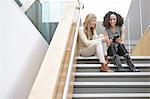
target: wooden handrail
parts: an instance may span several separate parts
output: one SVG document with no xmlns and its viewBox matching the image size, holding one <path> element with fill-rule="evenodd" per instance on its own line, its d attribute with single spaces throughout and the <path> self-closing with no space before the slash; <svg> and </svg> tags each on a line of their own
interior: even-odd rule
<svg viewBox="0 0 150 99">
<path fill-rule="evenodd" d="M 133 50 L 132 54 L 130 55 L 135 56 L 150 56 L 150 43 L 149 45 L 150 39 L 150 25 L 145 32 L 143 36 L 139 41 Z"/>
<path fill-rule="evenodd" d="M 73 67 L 75 53 L 77 42 L 78 33 L 79 27 L 81 20 L 80 19 L 80 15 L 83 5 L 81 4 L 79 8 L 79 12 L 77 22 L 75 33 L 74 39 L 73 40 L 73 44 L 72 48 L 71 55 L 68 68 L 67 75 L 65 83 L 64 91 L 62 99 L 68 99 L 68 96 L 69 84 L 71 80 L 69 79 L 71 79 L 71 75 Z"/>
<path fill-rule="evenodd" d="M 71 4 L 70 2 L 64 11 L 64 15 L 61 19 L 58 25 L 51 42 L 46 55 L 44 59 L 38 74 L 36 78 L 32 88 L 29 96 L 28 99 L 55 99 L 56 94 L 58 87 L 60 79 L 62 68 L 62 67 L 67 64 L 64 64 L 65 56 L 66 51 L 68 51 L 67 46 L 68 39 L 70 34 L 70 29 L 72 28 L 72 24 L 74 19 L 74 13 L 76 9 L 76 2 L 72 2 Z M 57 99 L 59 99 L 58 97 Z"/>
</svg>

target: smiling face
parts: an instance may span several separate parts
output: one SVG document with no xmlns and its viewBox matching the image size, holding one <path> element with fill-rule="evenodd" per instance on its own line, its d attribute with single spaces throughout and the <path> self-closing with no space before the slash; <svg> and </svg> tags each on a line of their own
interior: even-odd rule
<svg viewBox="0 0 150 99">
<path fill-rule="evenodd" d="M 91 20 L 91 24 L 90 24 L 92 28 L 96 28 L 96 18 L 94 18 Z"/>
<path fill-rule="evenodd" d="M 115 26 L 117 21 L 117 19 L 116 15 L 112 14 L 110 16 L 110 24 L 111 26 Z"/>
</svg>

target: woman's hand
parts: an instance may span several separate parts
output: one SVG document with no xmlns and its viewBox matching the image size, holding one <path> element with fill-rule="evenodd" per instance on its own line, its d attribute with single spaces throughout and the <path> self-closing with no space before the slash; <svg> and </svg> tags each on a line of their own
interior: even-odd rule
<svg viewBox="0 0 150 99">
<path fill-rule="evenodd" d="M 119 42 L 122 44 L 124 44 L 124 41 Z"/>
<path fill-rule="evenodd" d="M 120 37 L 116 39 L 116 43 L 117 42 L 121 44 L 124 44 L 124 41 L 120 38 L 122 37 Z"/>
<path fill-rule="evenodd" d="M 110 39 L 108 40 L 107 41 L 107 46 L 109 46 L 114 42 L 112 41 L 114 40 Z"/>
<path fill-rule="evenodd" d="M 102 34 L 101 34 L 97 36 L 96 39 L 100 39 L 102 41 L 106 42 L 107 40 L 107 38 Z"/>
<path fill-rule="evenodd" d="M 100 34 L 96 37 L 99 38 L 104 38 L 104 35 L 102 34 Z"/>
</svg>

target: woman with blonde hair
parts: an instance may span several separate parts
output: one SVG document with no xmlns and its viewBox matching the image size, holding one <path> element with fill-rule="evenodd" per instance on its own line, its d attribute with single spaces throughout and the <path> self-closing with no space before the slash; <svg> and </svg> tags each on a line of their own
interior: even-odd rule
<svg viewBox="0 0 150 99">
<path fill-rule="evenodd" d="M 79 28 L 79 54 L 82 56 L 91 56 L 96 55 L 98 58 L 100 62 L 101 63 L 102 63 L 101 69 L 99 69 L 103 72 L 109 72 L 111 71 L 107 64 L 107 61 L 105 60 L 103 46 L 102 42 L 105 41 L 105 37 L 104 39 L 103 35 L 97 35 L 96 30 L 96 21 L 97 19 L 95 15 L 93 14 L 88 14 L 85 19 L 84 23 L 82 24 L 84 25 Z"/>
</svg>

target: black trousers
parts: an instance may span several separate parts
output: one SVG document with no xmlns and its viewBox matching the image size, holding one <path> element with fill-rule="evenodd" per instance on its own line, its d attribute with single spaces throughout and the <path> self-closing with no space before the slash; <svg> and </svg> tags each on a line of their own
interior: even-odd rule
<svg viewBox="0 0 150 99">
<path fill-rule="evenodd" d="M 109 56 L 113 56 L 117 54 L 117 55 L 122 56 L 123 56 L 128 53 L 124 45 L 125 44 L 116 43 L 114 43 L 110 45 L 107 51 L 108 55 Z"/>
<path fill-rule="evenodd" d="M 125 47 L 124 44 L 119 44 L 121 43 L 114 42 L 114 43 L 110 45 L 107 51 L 108 55 L 109 56 L 113 56 L 113 60 L 114 64 L 118 67 L 119 71 L 124 71 L 124 70 L 121 64 L 121 60 L 120 60 L 119 56 L 123 56 L 126 62 L 132 71 L 137 71 L 128 53 L 128 52 Z"/>
</svg>

